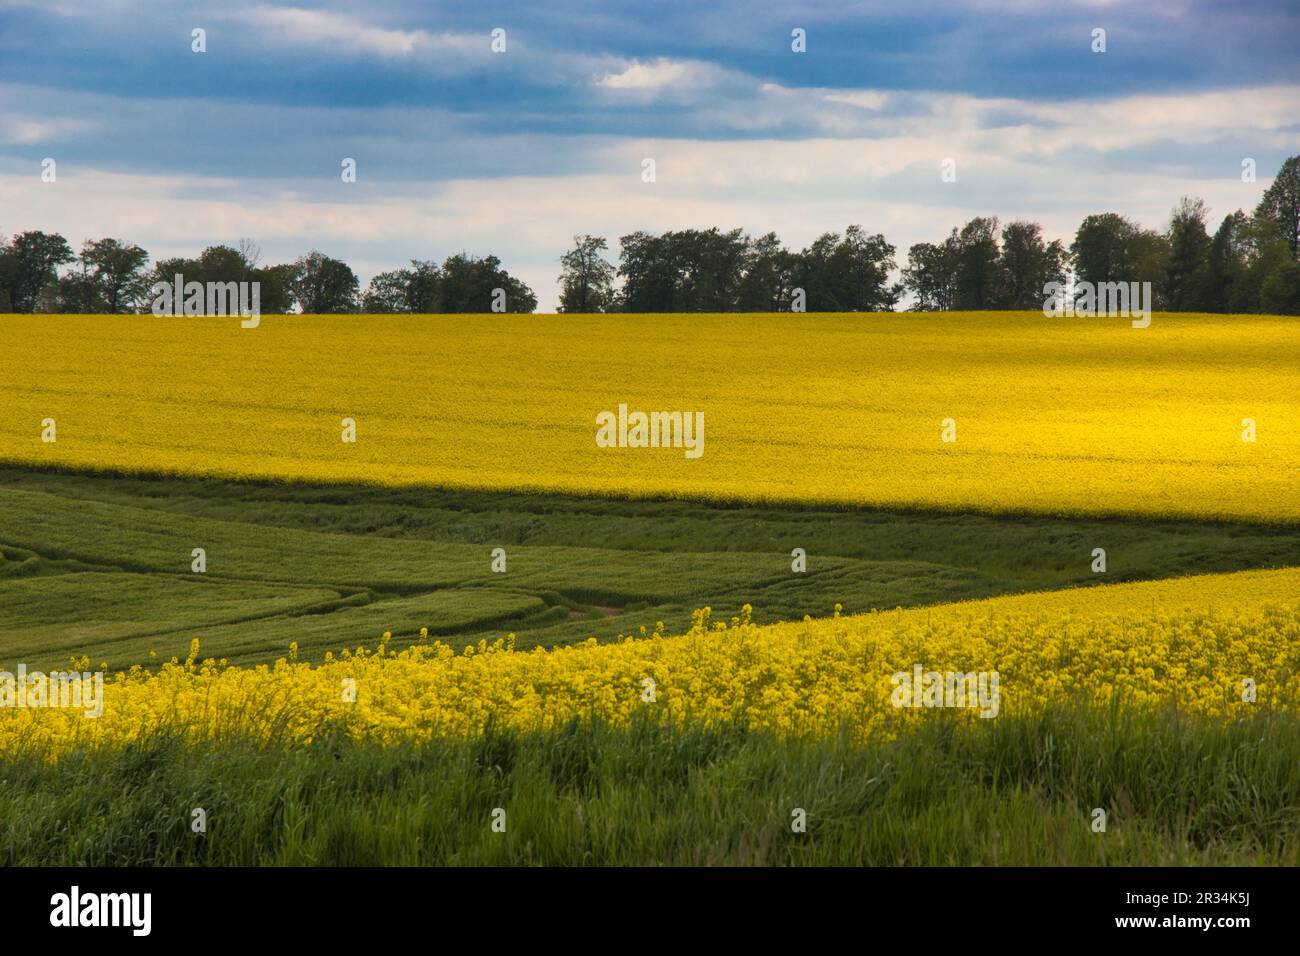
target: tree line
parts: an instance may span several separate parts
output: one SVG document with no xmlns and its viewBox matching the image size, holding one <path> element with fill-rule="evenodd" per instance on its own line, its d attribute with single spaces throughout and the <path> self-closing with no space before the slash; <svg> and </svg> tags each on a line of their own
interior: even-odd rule
<svg viewBox="0 0 1300 956">
<path fill-rule="evenodd" d="M 686 229 L 654 234 L 640 230 L 621 237 L 618 265 L 608 261 L 606 238 L 580 234 L 561 259 L 559 312 L 611 312 L 890 311 L 909 295 L 912 310 L 1042 309 L 1048 282 L 1150 282 L 1157 311 L 1300 314 L 1300 157 L 1288 158 L 1252 214 L 1233 211 L 1211 233 L 1208 209 L 1201 199 L 1182 198 L 1163 231 L 1150 230 L 1113 211 L 1085 217 L 1069 243 L 1046 241 L 1039 223 L 1019 220 L 1002 225 L 996 217 L 975 217 L 940 241 L 914 244 L 900 270 L 894 245 L 854 224 L 841 233 L 825 233 L 801 251 L 788 250 L 774 232 L 753 238 L 739 229 Z M 531 288 L 504 270 L 497 256 L 452 255 L 441 262 L 411 259 L 410 266 L 377 274 L 362 292 L 357 276 L 345 262 L 314 251 L 289 264 L 262 265 L 255 244 L 209 246 L 194 259 L 170 258 L 150 265 L 147 251 L 121 239 L 87 240 L 77 255 L 59 234 L 31 231 L 0 239 L 0 312 L 148 312 L 153 285 L 183 275 L 187 282 L 259 282 L 262 313 L 402 313 L 533 312 L 538 302 Z"/>
<path fill-rule="evenodd" d="M 530 288 L 504 271 L 497 257 L 477 258 L 461 252 L 442 262 L 412 261 L 410 268 L 377 274 L 362 293 L 355 272 L 344 262 L 313 250 L 290 264 L 261 265 L 259 247 L 245 239 L 236 246 L 217 245 L 206 248 L 195 258 L 167 258 L 149 267 L 149 254 L 136 244 L 113 238 L 86 241 L 75 255 L 66 239 L 58 234 L 30 230 L 0 241 L 0 312 L 125 313 L 150 311 L 155 283 L 171 284 L 179 273 L 186 283 L 259 282 L 261 312 L 270 313 L 437 312 L 462 313 L 490 311 L 495 291 L 502 290 L 500 311 L 533 312 L 538 301 Z"/>
<path fill-rule="evenodd" d="M 1174 208 L 1165 231 L 1150 230 L 1117 213 L 1092 214 L 1083 220 L 1069 244 L 1045 240 L 1039 223 L 1020 220 L 1001 225 L 996 217 L 975 217 L 938 242 L 911 245 L 898 282 L 890 280 L 897 267 L 895 246 L 852 225 L 842 234 L 826 233 L 798 253 L 785 248 L 774 233 L 751 239 L 740 230 L 690 229 L 654 235 L 639 231 L 622 237 L 619 266 L 605 260 L 606 239 L 582 234 L 562 260 L 560 312 L 891 311 L 907 293 L 917 311 L 1042 309 L 1048 283 L 1150 282 L 1155 310 L 1176 311 L 1300 314 L 1300 157 L 1288 158 L 1251 216 L 1237 209 L 1210 233 L 1208 208 L 1201 199 L 1183 198 Z"/>
</svg>

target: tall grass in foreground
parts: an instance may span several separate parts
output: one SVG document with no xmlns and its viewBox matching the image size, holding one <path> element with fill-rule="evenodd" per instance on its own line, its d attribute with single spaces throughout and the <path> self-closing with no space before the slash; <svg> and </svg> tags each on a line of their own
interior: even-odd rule
<svg viewBox="0 0 1300 956">
<path fill-rule="evenodd" d="M 68 754 L 51 764 L 35 753 L 0 763 L 0 863 L 9 865 L 750 864 L 1297 864 L 1300 856 L 1300 717 L 1265 712 L 1234 722 L 1187 719 L 1178 715 L 1073 708 L 959 725 L 940 713 L 895 741 L 853 745 L 842 738 L 783 742 L 733 725 L 675 728 L 639 719 L 625 732 L 598 723 L 531 735 L 491 730 L 475 741 L 430 740 L 385 749 L 325 733 L 305 748 L 240 744 L 200 748 L 166 735 L 96 752 Z M 1092 832 L 1091 811 L 1107 809 L 1107 832 Z M 192 809 L 206 811 L 207 833 L 191 832 Z M 792 832 L 793 809 L 807 812 L 807 833 Z M 506 833 L 492 831 L 492 812 L 506 810 Z"/>
</svg>

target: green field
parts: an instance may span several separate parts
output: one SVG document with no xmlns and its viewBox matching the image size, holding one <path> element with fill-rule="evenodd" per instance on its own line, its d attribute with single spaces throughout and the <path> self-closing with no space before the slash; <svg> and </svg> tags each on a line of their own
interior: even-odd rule
<svg viewBox="0 0 1300 956">
<path fill-rule="evenodd" d="M 7 865 L 662 865 L 868 864 L 872 865 L 1299 864 L 1300 726 L 1295 718 L 1266 713 L 1233 724 L 1192 722 L 1176 716 L 1064 710 L 1026 719 L 1007 717 L 962 728 L 940 718 L 895 742 L 779 741 L 732 726 L 673 729 L 647 722 L 618 732 L 597 724 L 523 736 L 492 732 L 472 742 L 437 740 L 390 750 L 326 735 L 307 748 L 247 745 L 234 740 L 203 749 L 166 736 L 49 763 L 22 757 L 0 763 L 0 864 Z M 1092 810 L 1108 811 L 1106 833 L 1092 831 Z M 190 829 L 196 807 L 206 812 L 206 833 Z M 805 833 L 791 825 L 796 807 L 806 812 Z M 505 810 L 505 833 L 490 826 L 497 808 Z"/>
<path fill-rule="evenodd" d="M 521 647 L 617 637 L 663 621 L 670 632 L 686 630 L 692 609 L 706 605 L 727 616 L 750 602 L 758 622 L 828 615 L 838 602 L 850 613 L 1070 586 L 1300 564 L 1300 528 L 1137 520 L 1127 521 L 886 512 L 368 487 L 300 485 L 46 472 L 0 467 L 0 664 L 50 668 L 84 653 L 115 668 L 186 654 L 192 637 L 200 637 L 204 655 L 256 663 L 284 656 L 295 640 L 305 660 L 393 633 L 395 648 L 418 639 L 420 627 L 461 644 L 514 631 Z M 808 552 L 807 573 L 792 574 L 790 552 L 797 546 Z M 207 552 L 207 573 L 191 572 L 191 551 L 200 546 Z M 1092 573 L 1092 548 L 1107 550 L 1107 573 Z M 507 572 L 491 572 L 491 550 L 506 549 Z"/>
</svg>

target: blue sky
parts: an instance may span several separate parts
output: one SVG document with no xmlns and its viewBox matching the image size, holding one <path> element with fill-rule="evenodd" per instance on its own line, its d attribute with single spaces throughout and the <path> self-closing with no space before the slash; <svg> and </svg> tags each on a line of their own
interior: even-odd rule
<svg viewBox="0 0 1300 956">
<path fill-rule="evenodd" d="M 1300 6 L 1292 2 L 1118 2 L 660 3 L 245 3 L 0 2 L 0 234 L 31 228 L 58 229 L 73 242 L 109 234 L 141 243 L 157 257 L 195 253 L 204 243 L 253 238 L 273 262 L 316 248 L 349 261 L 363 278 L 413 257 L 440 259 L 452 252 L 495 253 L 553 309 L 559 257 L 576 231 L 616 237 L 632 230 L 714 225 L 778 232 L 793 247 L 855 221 L 906 249 L 976 215 L 1037 219 L 1051 236 L 1067 237 L 1084 214 L 1115 210 L 1159 228 L 1180 195 L 1202 195 L 1216 216 L 1253 206 L 1283 158 L 1300 152 Z M 342 158 L 357 160 L 358 182 L 340 181 Z M 791 52 L 791 29 L 807 31 L 807 53 Z M 56 159 L 57 182 L 41 182 L 41 160 Z M 191 30 L 206 30 L 207 53 L 191 52 Z M 1256 160 L 1259 181 L 1242 183 L 1241 162 Z M 506 30 L 506 53 L 491 52 L 491 30 Z M 657 182 L 641 182 L 645 157 L 656 159 Z M 1095 28 L 1106 30 L 1106 53 L 1090 50 Z M 941 182 L 941 163 L 955 160 L 956 182 Z"/>
</svg>

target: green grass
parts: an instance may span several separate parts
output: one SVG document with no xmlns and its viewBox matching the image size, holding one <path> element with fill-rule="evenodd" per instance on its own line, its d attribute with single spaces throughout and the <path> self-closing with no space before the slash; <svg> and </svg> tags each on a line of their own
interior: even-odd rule
<svg viewBox="0 0 1300 956">
<path fill-rule="evenodd" d="M 273 660 L 297 640 L 304 660 L 393 631 L 395 648 L 415 639 L 421 626 L 462 644 L 515 631 L 521 647 L 617 637 L 663 620 L 671 631 L 686 630 L 692 609 L 708 604 L 725 617 L 751 602 L 759 623 L 827 615 L 838 601 L 850 613 L 1079 585 L 1300 564 L 1300 528 L 1176 522 L 1004 517 L 649 501 L 83 474 L 0 467 L 0 664 L 52 668 L 83 652 L 116 668 L 184 654 L 197 636 L 205 654 L 247 663 Z M 808 551 L 808 573 L 792 574 L 789 551 L 798 546 Z M 1108 573 L 1091 573 L 1091 551 L 1107 549 Z M 507 573 L 490 572 L 490 551 L 507 550 Z M 207 550 L 207 574 L 190 572 L 191 551 Z"/>
<path fill-rule="evenodd" d="M 1188 721 L 1175 715 L 1064 709 L 1032 718 L 1002 718 L 959 726 L 943 714 L 898 741 L 854 746 L 842 740 L 783 742 L 733 726 L 674 729 L 646 721 L 627 731 L 579 725 L 526 736 L 491 732 L 475 742 L 432 741 L 388 750 L 327 734 L 305 748 L 242 745 L 235 740 L 208 750 L 163 735 L 120 750 L 75 754 L 51 765 L 34 754 L 0 763 L 0 865 L 755 864 L 971 865 L 976 864 L 1300 864 L 1300 719 L 1267 712 L 1234 724 Z M 1094 807 L 1108 811 L 1106 833 L 1091 829 Z M 195 807 L 206 811 L 206 834 L 190 830 Z M 793 809 L 807 811 L 807 832 L 792 832 Z M 491 830 L 493 809 L 506 810 L 506 833 Z"/>
</svg>

